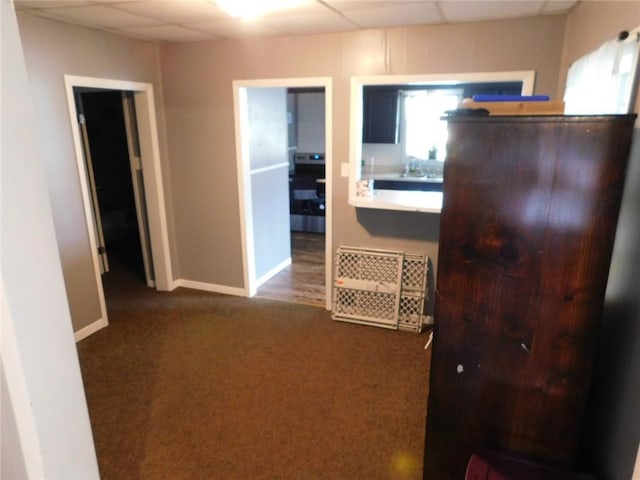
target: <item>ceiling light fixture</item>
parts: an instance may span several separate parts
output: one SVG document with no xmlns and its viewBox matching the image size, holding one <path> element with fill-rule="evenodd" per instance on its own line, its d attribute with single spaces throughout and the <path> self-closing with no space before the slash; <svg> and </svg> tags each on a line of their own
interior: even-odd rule
<svg viewBox="0 0 640 480">
<path fill-rule="evenodd" d="M 298 6 L 310 2 L 307 0 L 215 0 L 217 5 L 223 10 L 233 17 L 238 17 L 246 19 L 258 17 L 262 15 L 276 11 L 284 10 Z"/>
</svg>

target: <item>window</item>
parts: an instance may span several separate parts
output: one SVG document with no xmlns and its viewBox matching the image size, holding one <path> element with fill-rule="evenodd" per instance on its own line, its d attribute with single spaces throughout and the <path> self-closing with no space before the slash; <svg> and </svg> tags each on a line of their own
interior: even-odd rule
<svg viewBox="0 0 640 480">
<path fill-rule="evenodd" d="M 442 117 L 445 112 L 456 108 L 463 98 L 463 91 L 459 89 L 435 89 L 429 89 L 401 91 L 401 107 L 402 116 L 401 139 L 404 149 L 404 157 L 406 165 L 416 160 L 433 160 L 444 161 L 444 157 L 447 138 L 447 126 Z"/>
<path fill-rule="evenodd" d="M 635 77 L 638 67 L 638 58 L 640 54 L 640 32 L 634 32 L 627 38 L 623 40 L 612 40 L 605 43 L 597 49 L 574 62 L 569 69 L 565 93 L 565 114 L 605 114 L 628 113 L 633 111 L 634 94 L 637 85 Z"/>
</svg>

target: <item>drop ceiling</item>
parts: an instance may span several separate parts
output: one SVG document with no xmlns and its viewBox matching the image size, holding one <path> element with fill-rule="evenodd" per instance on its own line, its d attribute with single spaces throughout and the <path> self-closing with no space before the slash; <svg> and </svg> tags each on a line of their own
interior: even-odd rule
<svg viewBox="0 0 640 480">
<path fill-rule="evenodd" d="M 297 7 L 273 13 L 248 21 L 232 18 L 217 6 L 215 0 L 13 0 L 17 11 L 58 21 L 156 42 L 183 42 L 259 36 L 314 34 L 400 26 L 404 25 L 457 23 L 566 13 L 579 1 L 573 0 L 510 0 L 487 1 L 483 0 L 451 0 L 429 1 L 401 0 L 388 1 L 380 0 L 309 0 Z"/>
</svg>

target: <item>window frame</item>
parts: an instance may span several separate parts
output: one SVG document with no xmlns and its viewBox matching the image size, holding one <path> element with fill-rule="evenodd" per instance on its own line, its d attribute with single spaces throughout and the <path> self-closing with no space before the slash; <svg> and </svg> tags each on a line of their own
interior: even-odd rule
<svg viewBox="0 0 640 480">
<path fill-rule="evenodd" d="M 535 76 L 535 71 L 531 70 L 517 71 L 405 75 L 351 76 L 350 100 L 349 161 L 348 165 L 342 164 L 343 171 L 348 167 L 349 184 L 348 189 L 348 203 L 354 207 L 392 210 L 440 213 L 442 205 L 442 194 L 438 192 L 424 192 L 410 191 L 404 192 L 381 190 L 377 191 L 375 195 L 368 197 L 360 197 L 356 195 L 358 182 L 362 179 L 361 159 L 362 155 L 363 101 L 363 87 L 371 85 L 409 85 L 413 86 L 446 85 L 454 85 L 468 83 L 509 82 L 522 82 L 522 95 L 532 95 L 534 90 Z"/>
</svg>

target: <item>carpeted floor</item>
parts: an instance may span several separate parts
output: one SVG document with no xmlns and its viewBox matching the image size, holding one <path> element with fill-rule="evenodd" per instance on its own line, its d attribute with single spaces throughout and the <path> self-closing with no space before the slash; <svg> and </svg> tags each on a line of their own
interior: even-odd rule
<svg viewBox="0 0 640 480">
<path fill-rule="evenodd" d="M 125 278 L 105 278 L 110 326 L 80 342 L 78 348 L 102 480 L 259 479 L 421 479 L 430 350 L 424 351 L 427 336 L 332 321 L 329 312 L 321 308 L 261 299 L 249 299 L 181 289 L 170 293 L 154 291 L 141 285 L 132 288 Z"/>
</svg>

